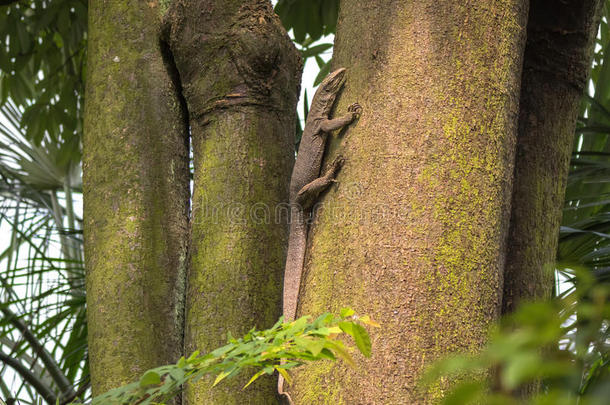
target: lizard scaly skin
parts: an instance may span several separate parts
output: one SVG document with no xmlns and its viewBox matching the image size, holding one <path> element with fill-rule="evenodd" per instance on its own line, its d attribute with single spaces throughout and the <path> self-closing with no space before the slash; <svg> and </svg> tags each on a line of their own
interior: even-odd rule
<svg viewBox="0 0 610 405">
<path fill-rule="evenodd" d="M 349 124 L 359 116 L 362 109 L 358 103 L 350 105 L 347 114 L 338 118 L 330 119 L 329 116 L 337 96 L 345 81 L 345 69 L 341 68 L 331 73 L 322 81 L 313 98 L 302 136 L 290 183 L 290 197 L 291 215 L 288 250 L 284 276 L 283 308 L 284 322 L 290 322 L 295 319 L 306 248 L 309 217 L 320 193 L 333 183 L 337 173 L 343 164 L 343 158 L 336 159 L 326 173 L 320 177 L 320 171 L 328 134 Z M 280 375 L 278 383 L 278 392 L 286 397 L 289 404 L 293 403 L 288 393 L 283 390 L 284 379 Z"/>
</svg>

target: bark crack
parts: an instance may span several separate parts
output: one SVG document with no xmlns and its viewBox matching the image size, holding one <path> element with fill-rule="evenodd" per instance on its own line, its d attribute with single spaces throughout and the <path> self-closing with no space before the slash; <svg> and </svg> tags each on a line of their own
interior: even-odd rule
<svg viewBox="0 0 610 405">
<path fill-rule="evenodd" d="M 190 139 L 190 126 L 189 113 L 186 99 L 183 92 L 181 77 L 168 41 L 166 41 L 163 31 L 159 41 L 160 50 L 163 60 L 174 89 L 177 98 L 179 102 L 179 107 L 184 125 L 185 131 L 184 137 L 187 148 L 189 147 Z"/>
</svg>

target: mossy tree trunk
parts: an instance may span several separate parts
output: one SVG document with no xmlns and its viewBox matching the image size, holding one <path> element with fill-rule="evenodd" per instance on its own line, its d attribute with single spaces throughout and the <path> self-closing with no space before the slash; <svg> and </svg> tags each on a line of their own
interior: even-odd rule
<svg viewBox="0 0 610 405">
<path fill-rule="evenodd" d="M 161 13 L 156 2 L 114 0 L 89 2 L 88 78 L 86 92 L 85 127 L 83 170 L 89 354 L 94 395 L 132 381 L 149 368 L 176 361 L 182 351 L 182 327 L 188 220 L 188 135 L 185 118 L 179 99 L 163 61 L 158 39 Z"/>
<path fill-rule="evenodd" d="M 347 305 L 378 320 L 383 327 L 373 333 L 373 358 L 358 362 L 362 366 L 354 371 L 339 363 L 312 366 L 296 373 L 295 384 L 289 389 L 296 404 L 411 403 L 434 403 L 442 394 L 442 386 L 423 392 L 414 387 L 425 365 L 444 354 L 457 351 L 475 351 L 485 342 L 488 327 L 500 314 L 503 272 L 510 207 L 514 152 L 517 130 L 519 88 L 528 2 L 523 0 L 460 2 L 452 1 L 368 2 L 345 0 L 341 4 L 333 61 L 335 68 L 346 66 L 348 79 L 337 108 L 338 114 L 356 100 L 365 108 L 360 121 L 331 143 L 326 162 L 339 153 L 347 160 L 338 177 L 338 185 L 325 195 L 310 232 L 299 314 L 315 314 Z"/>
<path fill-rule="evenodd" d="M 300 58 L 267 0 L 244 1 L 174 1 L 168 14 L 157 2 L 92 2 L 90 9 L 90 42 L 84 167 L 90 349 L 94 394 L 133 380 L 148 368 L 175 361 L 182 352 L 185 280 L 189 287 L 187 294 L 185 352 L 206 351 L 225 343 L 227 331 L 240 335 L 252 327 L 270 327 L 281 314 L 281 289 L 287 237 L 287 213 L 288 185 L 294 157 L 295 114 L 301 66 Z M 210 380 L 188 388 L 186 403 L 276 403 L 275 379 L 263 378 L 245 393 L 241 391 L 246 375 L 210 392 Z M 188 232 L 188 128 L 192 132 L 195 163 L 192 223 L 190 238 L 191 270 L 186 272 Z"/>
<path fill-rule="evenodd" d="M 561 2 L 550 0 L 532 0 L 528 20 L 527 37 L 522 78 L 519 122 L 512 203 L 512 209 L 505 275 L 503 306 L 503 313 L 512 312 L 520 302 L 549 297 L 553 286 L 553 264 L 556 256 L 557 244 L 571 151 L 577 115 L 590 68 L 593 48 L 603 4 L 601 0 L 573 0 Z"/>
<path fill-rule="evenodd" d="M 299 56 L 267 0 L 184 0 L 173 4 L 170 10 L 167 37 L 181 80 L 189 112 L 194 156 L 194 190 L 186 309 L 185 352 L 196 350 L 205 352 L 226 343 L 227 331 L 239 336 L 254 326 L 264 328 L 272 326 L 281 314 L 281 294 L 287 238 L 286 207 L 282 206 L 288 199 L 288 186 L 294 155 L 295 115 L 301 64 Z M 186 389 L 185 399 L 187 404 L 271 404 L 277 402 L 275 381 L 272 377 L 262 378 L 245 391 L 241 390 L 249 378 L 247 372 L 212 389 L 213 379 L 206 378 Z"/>
</svg>

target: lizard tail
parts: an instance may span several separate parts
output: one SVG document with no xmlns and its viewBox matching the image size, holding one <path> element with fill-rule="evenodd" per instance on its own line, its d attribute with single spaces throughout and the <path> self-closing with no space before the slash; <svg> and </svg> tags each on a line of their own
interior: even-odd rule
<svg viewBox="0 0 610 405">
<path fill-rule="evenodd" d="M 296 315 L 298 294 L 300 287 L 306 248 L 307 226 L 304 220 L 304 216 L 302 210 L 297 207 L 291 207 L 291 219 L 287 257 L 284 275 L 283 308 L 284 322 L 290 322 L 294 320 Z M 278 381 L 278 393 L 285 398 L 289 405 L 294 405 L 290 396 L 284 389 L 284 378 L 280 375 Z"/>
<path fill-rule="evenodd" d="M 307 225 L 304 221 L 303 212 L 296 206 L 291 209 L 291 219 L 287 257 L 284 275 L 283 304 L 283 308 L 284 322 L 291 322 L 295 319 L 297 307 L 297 302 L 300 286 L 306 249 Z"/>
<path fill-rule="evenodd" d="M 289 405 L 294 405 L 293 401 L 292 401 L 291 397 L 287 391 L 284 391 L 284 383 L 285 381 L 282 375 L 280 375 L 278 381 L 278 391 L 279 395 L 283 397 Z"/>
</svg>

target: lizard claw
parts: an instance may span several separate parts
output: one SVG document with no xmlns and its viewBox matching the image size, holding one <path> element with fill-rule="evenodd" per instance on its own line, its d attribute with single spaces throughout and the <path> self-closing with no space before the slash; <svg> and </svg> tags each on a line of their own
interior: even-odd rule
<svg viewBox="0 0 610 405">
<path fill-rule="evenodd" d="M 352 103 L 348 108 L 348 112 L 352 112 L 355 117 L 359 117 L 361 114 L 363 109 L 362 106 L 358 103 Z"/>
<path fill-rule="evenodd" d="M 345 158 L 342 156 L 337 156 L 334 160 L 332 164 L 332 171 L 335 172 L 343 166 L 345 162 Z"/>
</svg>

